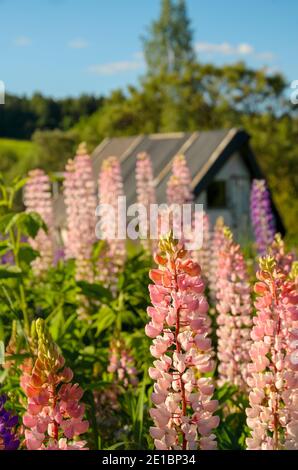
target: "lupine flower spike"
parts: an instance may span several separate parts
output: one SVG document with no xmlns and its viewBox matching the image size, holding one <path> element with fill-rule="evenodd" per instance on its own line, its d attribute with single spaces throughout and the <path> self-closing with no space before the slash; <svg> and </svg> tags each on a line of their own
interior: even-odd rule
<svg viewBox="0 0 298 470">
<path fill-rule="evenodd" d="M 51 191 L 51 185 L 49 177 L 45 174 L 43 170 L 37 169 L 29 172 L 28 179 L 25 187 L 24 198 L 24 202 L 27 212 L 37 212 L 41 217 L 47 226 L 47 233 L 41 228 L 34 239 L 28 239 L 32 247 L 39 252 L 40 256 L 32 262 L 33 269 L 36 275 L 42 275 L 53 265 L 54 253 L 53 217 L 53 207 Z"/>
<path fill-rule="evenodd" d="M 250 352 L 252 362 L 249 366 L 251 377 L 247 378 L 250 389 L 249 399 L 250 406 L 247 410 L 247 423 L 251 431 L 251 437 L 246 440 L 248 449 L 257 450 L 265 450 L 298 449 L 298 364 L 297 355 L 298 333 L 298 295 L 294 279 L 286 275 L 278 266 L 273 257 L 269 256 L 260 259 L 255 290 L 258 297 L 255 303 L 257 313 L 251 335 L 253 341 Z"/>
<path fill-rule="evenodd" d="M 99 178 L 99 199 L 101 212 L 100 213 L 100 229 L 101 235 L 107 246 L 103 252 L 98 265 L 98 276 L 99 280 L 115 289 L 115 285 L 117 281 L 117 276 L 123 267 L 126 257 L 126 251 L 125 240 L 117 236 L 118 208 L 119 199 L 124 195 L 120 163 L 116 157 L 111 156 L 103 162 Z"/>
<path fill-rule="evenodd" d="M 22 419 L 25 427 L 25 444 L 28 450 L 84 450 L 87 442 L 76 439 L 88 430 L 88 421 L 83 420 L 85 408 L 80 402 L 83 392 L 79 385 L 70 383 L 73 376 L 72 370 L 64 366 L 64 359 L 52 339 L 42 319 L 38 319 L 35 324 L 38 337 L 38 345 L 37 358 L 30 374 L 30 370 L 23 373 L 21 379 L 21 386 L 27 397 L 28 402 L 27 411 Z"/>
<path fill-rule="evenodd" d="M 177 155 L 173 161 L 172 170 L 172 174 L 168 182 L 167 189 L 167 201 L 169 205 L 174 204 L 180 204 L 180 205 L 194 201 L 193 200 L 193 194 L 191 190 L 191 175 L 184 155 Z"/>
<path fill-rule="evenodd" d="M 118 339 L 112 340 L 110 347 L 110 353 L 108 371 L 109 372 L 115 375 L 115 383 L 122 385 L 126 388 L 130 385 L 135 386 L 138 384 L 137 372 L 134 359 L 126 345 L 123 339 Z"/>
<path fill-rule="evenodd" d="M 0 450 L 17 450 L 20 443 L 17 437 L 15 432 L 15 428 L 18 422 L 18 417 L 14 415 L 9 411 L 5 410 L 5 404 L 7 400 L 6 395 L 2 394 L 0 397 Z"/>
<path fill-rule="evenodd" d="M 218 276 L 217 303 L 216 308 L 218 313 L 217 320 L 218 351 L 219 367 L 218 365 L 219 378 L 218 383 L 220 386 L 227 382 L 237 386 L 243 391 L 247 389 L 247 366 L 250 361 L 249 350 L 251 341 L 250 338 L 250 333 L 252 322 L 252 311 L 251 294 L 247 270 L 244 258 L 239 245 L 233 241 L 233 236 L 230 230 L 224 227 L 224 242 L 218 254 Z"/>
<path fill-rule="evenodd" d="M 93 243 L 96 241 L 95 233 L 96 217 L 95 218 L 96 203 L 95 184 L 92 174 L 92 166 L 91 159 L 87 152 L 86 145 L 83 143 L 79 145 L 75 159 L 68 162 L 66 169 L 64 185 L 64 195 L 66 207 L 67 219 L 67 239 L 65 242 L 67 258 L 75 258 L 76 268 L 76 279 L 93 282 L 93 271 L 91 259 Z"/>
<path fill-rule="evenodd" d="M 170 228 L 174 230 L 175 237 L 185 241 L 185 240 L 190 239 L 194 236 L 191 232 L 193 221 L 190 221 L 190 225 L 184 225 L 181 210 L 183 205 L 192 203 L 194 197 L 191 188 L 191 174 L 184 155 L 176 155 L 173 161 L 172 168 L 172 174 L 167 183 L 167 201 L 169 208 L 167 214 L 161 214 L 161 217 L 167 217 L 170 221 Z M 162 224 L 162 219 L 161 221 L 161 226 L 159 235 L 164 236 L 165 234 L 165 230 Z M 178 210 L 178 215 L 176 211 L 176 210 Z"/>
<path fill-rule="evenodd" d="M 255 239 L 258 253 L 261 255 L 265 254 L 269 246 L 273 241 L 276 230 L 274 217 L 272 211 L 270 197 L 265 180 L 253 180 L 250 199 L 251 211 L 251 220 L 255 236 Z"/>
<path fill-rule="evenodd" d="M 155 360 L 149 371 L 150 377 L 155 381 L 152 399 L 155 406 L 149 412 L 156 426 L 150 428 L 150 434 L 154 439 L 155 447 L 160 450 L 199 449 L 216 449 L 215 435 L 211 432 L 219 423 L 219 418 L 213 414 L 217 407 L 217 400 L 212 400 L 213 388 L 212 379 L 204 375 L 214 370 L 213 352 L 208 334 L 210 330 L 210 320 L 208 316 L 208 304 L 204 295 L 204 285 L 201 278 L 199 265 L 188 258 L 182 244 L 174 240 L 172 234 L 160 241 L 160 253 L 154 256 L 159 268 L 150 270 L 150 277 L 155 284 L 149 286 L 151 302 L 153 306 L 148 308 L 148 314 L 151 318 L 145 329 L 147 335 L 154 339 L 150 351 Z"/>
<path fill-rule="evenodd" d="M 92 260 L 92 255 L 93 245 L 96 240 L 95 231 L 96 219 L 95 212 L 97 203 L 96 199 L 95 184 L 92 172 L 92 164 L 91 159 L 87 152 L 86 144 L 84 142 L 79 145 L 74 160 L 69 160 L 66 169 L 64 183 L 64 198 L 66 207 L 67 223 L 67 230 L 65 244 L 65 254 L 66 258 L 75 258 L 75 277 L 77 281 L 84 280 L 90 282 L 94 282 L 94 272 Z M 83 296 L 78 296 L 78 316 L 82 319 L 88 319 L 89 302 L 87 298 Z"/>
<path fill-rule="evenodd" d="M 136 172 L 136 180 L 137 200 L 138 204 L 146 210 L 146 213 L 140 210 L 139 217 L 139 223 L 142 234 L 141 242 L 145 249 L 152 251 L 155 251 L 155 244 L 152 244 L 149 236 L 150 218 L 150 212 L 151 204 L 156 204 L 156 198 L 153 177 L 152 163 L 150 157 L 147 153 L 143 152 L 137 155 Z"/>
</svg>

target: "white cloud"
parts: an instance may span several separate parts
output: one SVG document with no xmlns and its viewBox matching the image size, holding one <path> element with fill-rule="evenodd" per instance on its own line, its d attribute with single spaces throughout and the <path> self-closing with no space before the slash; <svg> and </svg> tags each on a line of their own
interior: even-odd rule
<svg viewBox="0 0 298 470">
<path fill-rule="evenodd" d="M 274 58 L 274 54 L 270 52 L 262 52 L 260 53 L 256 52 L 253 46 L 247 43 L 241 43 L 234 45 L 227 42 L 219 43 L 220 44 L 204 42 L 199 42 L 195 44 L 195 49 L 198 53 L 217 54 L 223 55 L 246 56 L 250 55 L 256 59 L 264 61 L 272 61 Z"/>
<path fill-rule="evenodd" d="M 20 47 L 25 47 L 30 46 L 32 42 L 30 38 L 26 36 L 20 36 L 16 38 L 15 37 L 14 44 L 15 46 Z"/>
<path fill-rule="evenodd" d="M 114 62 L 103 64 L 93 65 L 88 68 L 89 72 L 90 72 L 96 75 L 101 76 L 113 75 L 141 69 L 143 66 L 143 61 L 139 60 L 132 60 L 130 61 L 122 61 Z"/>
<path fill-rule="evenodd" d="M 241 43 L 237 45 L 232 45 L 228 42 L 224 42 L 219 44 L 204 42 L 199 42 L 195 44 L 195 48 L 197 52 L 204 52 L 213 54 L 232 55 L 248 55 L 254 53 L 254 48 L 249 44 L 245 43 Z"/>
<path fill-rule="evenodd" d="M 236 48 L 236 53 L 245 55 L 248 54 L 253 54 L 254 52 L 254 48 L 250 45 L 246 43 L 241 43 L 243 44 L 239 44 Z"/>
<path fill-rule="evenodd" d="M 88 47 L 88 45 L 89 45 L 87 41 L 81 38 L 77 38 L 70 41 L 69 40 L 68 46 L 71 48 L 78 49 L 82 49 Z"/>
</svg>

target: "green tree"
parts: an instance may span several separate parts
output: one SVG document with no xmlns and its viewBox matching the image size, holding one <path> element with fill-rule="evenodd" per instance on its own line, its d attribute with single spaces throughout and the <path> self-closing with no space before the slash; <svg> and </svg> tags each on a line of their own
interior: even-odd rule
<svg viewBox="0 0 298 470">
<path fill-rule="evenodd" d="M 46 171 L 63 171 L 67 160 L 75 155 L 75 150 L 78 143 L 77 138 L 74 132 L 63 132 L 59 130 L 45 131 L 37 130 L 34 134 L 32 139 L 35 145 L 35 149 L 34 152 L 38 167 L 43 169 Z"/>
<path fill-rule="evenodd" d="M 193 42 L 192 31 L 190 27 L 190 21 L 187 15 L 185 0 L 179 0 L 177 4 L 171 0 L 162 0 L 160 17 L 154 21 L 149 29 L 147 37 L 143 38 L 144 53 L 149 75 L 159 75 L 162 73 L 182 72 L 189 64 L 195 62 L 195 55 L 193 47 Z"/>
</svg>

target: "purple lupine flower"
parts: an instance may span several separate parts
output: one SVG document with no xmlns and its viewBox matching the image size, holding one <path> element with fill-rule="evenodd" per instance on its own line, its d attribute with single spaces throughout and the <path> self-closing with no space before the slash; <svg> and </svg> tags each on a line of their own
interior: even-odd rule
<svg viewBox="0 0 298 470">
<path fill-rule="evenodd" d="M 270 246 L 273 241 L 276 232 L 275 221 L 271 205 L 270 197 L 265 180 L 258 180 L 254 179 L 252 184 L 250 200 L 251 220 L 254 232 L 258 253 L 261 255 L 265 255 L 268 247 Z"/>
<path fill-rule="evenodd" d="M 19 440 L 16 436 L 14 429 L 18 422 L 18 417 L 14 415 L 9 411 L 6 410 L 4 406 L 7 399 L 6 395 L 2 394 L 0 397 L 0 450 L 17 450 L 20 444 Z"/>
</svg>

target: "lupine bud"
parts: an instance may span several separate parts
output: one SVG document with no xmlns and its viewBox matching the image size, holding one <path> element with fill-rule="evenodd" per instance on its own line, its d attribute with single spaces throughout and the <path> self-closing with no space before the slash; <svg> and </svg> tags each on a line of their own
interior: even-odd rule
<svg viewBox="0 0 298 470">
<path fill-rule="evenodd" d="M 272 243 L 269 248 L 269 252 L 274 258 L 278 266 L 285 274 L 289 274 L 291 270 L 294 260 L 295 262 L 295 257 L 294 253 L 288 252 L 286 250 L 285 244 L 283 239 L 282 239 L 280 234 L 276 234 Z"/>
<path fill-rule="evenodd" d="M 79 385 L 70 383 L 73 376 L 72 370 L 64 366 L 64 359 L 50 335 L 42 319 L 38 319 L 35 324 L 38 337 L 38 345 L 37 358 L 32 369 L 25 370 L 21 378 L 21 386 L 27 397 L 28 402 L 27 411 L 22 419 L 25 427 L 25 443 L 28 450 L 78 450 L 85 449 L 85 441 L 78 441 L 76 437 L 88 430 L 88 421 L 83 420 L 85 408 L 80 402 L 83 392 Z"/>
<path fill-rule="evenodd" d="M 146 328 L 146 334 L 154 340 L 150 349 L 152 356 L 156 359 L 149 371 L 149 375 L 155 382 L 152 400 L 155 406 L 149 412 L 156 426 L 150 428 L 150 434 L 154 439 L 155 447 L 160 450 L 211 449 L 216 448 L 215 435 L 211 432 L 219 423 L 219 418 L 213 415 L 218 403 L 212 399 L 213 389 L 212 379 L 204 375 L 213 371 L 214 365 L 211 341 L 208 335 L 210 331 L 210 320 L 208 316 L 208 304 L 204 295 L 204 284 L 200 276 L 200 266 L 184 256 L 186 252 L 181 244 L 174 240 L 171 234 L 160 242 L 160 255 L 166 260 L 158 268 L 150 271 L 150 277 L 155 284 L 149 286 L 150 296 L 153 307 L 148 307 L 148 315 L 152 318 Z"/>
<path fill-rule="evenodd" d="M 48 229 L 47 233 L 41 228 L 34 239 L 28 239 L 32 247 L 39 252 L 40 256 L 33 261 L 32 264 L 33 269 L 36 275 L 43 275 L 53 264 L 54 254 L 53 211 L 53 205 L 51 191 L 51 185 L 49 177 L 45 174 L 43 170 L 36 169 L 29 172 L 28 178 L 28 182 L 26 183 L 24 195 L 24 202 L 27 212 L 37 212 L 44 221 Z"/>
<path fill-rule="evenodd" d="M 101 255 L 98 266 L 98 276 L 99 280 L 115 289 L 115 285 L 117 281 L 117 276 L 122 269 L 126 258 L 126 248 L 125 239 L 118 238 L 118 219 L 119 213 L 118 206 L 119 198 L 124 195 L 120 163 L 116 157 L 111 156 L 103 162 L 99 178 L 99 191 L 100 213 L 100 227 L 101 235 L 106 243 L 106 248 Z"/>
<path fill-rule="evenodd" d="M 252 322 L 252 311 L 251 294 L 247 270 L 244 258 L 239 245 L 234 242 L 232 234 L 230 230 L 225 227 L 223 244 L 218 253 L 218 266 L 217 303 L 216 308 L 218 313 L 217 320 L 218 327 L 217 331 L 218 341 L 219 377 L 218 384 L 222 385 L 227 382 L 236 385 L 242 390 L 246 390 L 247 372 L 247 367 L 250 360 L 249 351 L 251 342 L 250 337 L 250 333 Z"/>
<path fill-rule="evenodd" d="M 7 400 L 6 395 L 2 394 L 0 397 L 0 450 L 17 450 L 20 443 L 17 437 L 15 432 L 15 428 L 18 423 L 18 417 L 13 415 L 11 412 L 6 410 L 4 406 Z"/>
<path fill-rule="evenodd" d="M 251 211 L 251 220 L 254 231 L 257 248 L 259 254 L 264 255 L 272 242 L 276 231 L 274 217 L 272 211 L 270 197 L 265 180 L 253 180 L 250 199 Z"/>
<path fill-rule="evenodd" d="M 251 335 L 253 342 L 250 349 L 251 362 L 248 367 L 251 375 L 248 379 L 250 390 L 249 398 L 250 406 L 247 410 L 247 423 L 251 431 L 251 437 L 246 440 L 249 449 L 260 450 L 298 449 L 298 419 L 297 414 L 298 392 L 298 357 L 297 353 L 298 335 L 298 296 L 295 282 L 281 270 L 272 256 L 268 256 L 260 259 L 257 277 L 258 281 L 255 286 L 255 291 L 258 297 L 255 303 L 257 314 L 253 321 L 254 325 Z"/>
</svg>

